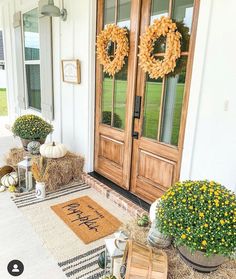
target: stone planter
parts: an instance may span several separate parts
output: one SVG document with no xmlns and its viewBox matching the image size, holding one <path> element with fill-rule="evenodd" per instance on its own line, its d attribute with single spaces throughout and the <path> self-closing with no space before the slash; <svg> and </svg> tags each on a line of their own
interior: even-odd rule
<svg viewBox="0 0 236 279">
<path fill-rule="evenodd" d="M 21 138 L 21 140 L 23 147 L 25 151 L 29 151 L 27 150 L 27 146 L 30 142 L 34 141 L 38 141 L 40 144 L 44 144 L 46 139 L 36 139 L 32 140 L 24 139 Z"/>
<path fill-rule="evenodd" d="M 204 272 L 206 273 L 211 272 L 217 270 L 218 267 L 225 262 L 226 258 L 224 256 L 218 255 L 214 255 L 207 257 L 203 252 L 199 251 L 197 251 L 193 254 L 189 251 L 187 247 L 183 246 L 181 246 L 177 247 L 181 257 L 186 264 L 190 266 L 194 269 L 200 272 Z"/>
<path fill-rule="evenodd" d="M 171 238 L 162 234 L 157 228 L 157 222 L 156 218 L 153 222 L 151 227 L 149 231 L 147 239 L 149 244 L 153 247 L 162 248 L 167 248 L 171 243 Z"/>
</svg>

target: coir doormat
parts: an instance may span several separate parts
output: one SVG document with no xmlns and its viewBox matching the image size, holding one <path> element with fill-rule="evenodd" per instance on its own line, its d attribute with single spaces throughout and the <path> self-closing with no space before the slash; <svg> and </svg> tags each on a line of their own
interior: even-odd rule
<svg viewBox="0 0 236 279">
<path fill-rule="evenodd" d="M 121 226 L 121 222 L 117 218 L 112 215 L 93 200 L 87 196 L 84 196 L 79 198 L 68 201 L 57 205 L 51 206 L 52 210 L 60 217 L 85 244 L 87 244 L 113 233 Z"/>
</svg>

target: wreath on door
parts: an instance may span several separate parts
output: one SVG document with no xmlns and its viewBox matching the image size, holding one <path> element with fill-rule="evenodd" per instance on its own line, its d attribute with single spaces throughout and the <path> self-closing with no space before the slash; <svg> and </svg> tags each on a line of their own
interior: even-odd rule
<svg viewBox="0 0 236 279">
<path fill-rule="evenodd" d="M 128 30 L 125 28 L 121 28 L 114 24 L 108 24 L 105 29 L 101 31 L 101 32 L 97 37 L 97 57 L 99 61 L 104 67 L 103 71 L 107 73 L 111 76 L 113 76 L 120 71 L 125 63 L 125 57 L 128 56 L 129 51 Z M 109 48 L 113 42 L 114 46 L 114 55 L 110 54 Z"/>
<path fill-rule="evenodd" d="M 154 79 L 162 78 L 166 75 L 174 71 L 176 64 L 176 60 L 180 57 L 181 53 L 181 45 L 180 40 L 182 36 L 177 30 L 176 24 L 168 17 L 162 17 L 159 19 L 154 20 L 153 24 L 149 26 L 144 34 L 140 38 L 140 51 L 139 55 L 140 61 L 139 63 L 142 69 L 149 74 L 150 77 Z M 166 51 L 163 60 L 158 59 L 153 55 L 154 47 L 156 40 L 162 36 L 166 37 Z"/>
</svg>

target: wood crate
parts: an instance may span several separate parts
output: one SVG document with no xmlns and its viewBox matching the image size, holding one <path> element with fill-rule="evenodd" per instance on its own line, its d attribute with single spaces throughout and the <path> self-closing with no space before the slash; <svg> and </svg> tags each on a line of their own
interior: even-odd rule
<svg viewBox="0 0 236 279">
<path fill-rule="evenodd" d="M 125 279 L 167 279 L 168 267 L 168 262 L 166 253 L 160 250 L 155 254 L 152 249 L 137 242 L 130 240 L 127 243 L 123 259 L 123 265 L 126 265 L 126 270 Z"/>
</svg>

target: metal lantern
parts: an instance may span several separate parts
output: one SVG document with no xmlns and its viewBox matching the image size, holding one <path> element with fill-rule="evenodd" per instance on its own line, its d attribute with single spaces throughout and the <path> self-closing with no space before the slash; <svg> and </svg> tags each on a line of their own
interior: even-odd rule
<svg viewBox="0 0 236 279">
<path fill-rule="evenodd" d="M 25 159 L 24 160 L 18 163 L 18 170 L 19 182 L 19 186 L 20 192 L 27 192 L 33 189 L 33 178 L 31 170 L 32 165 L 31 158 L 27 156 L 23 158 Z"/>
<path fill-rule="evenodd" d="M 105 255 L 105 259 L 107 262 L 109 262 L 105 264 L 105 273 L 106 275 L 107 271 L 106 269 L 108 265 L 110 268 L 110 273 L 119 278 L 120 268 L 122 263 L 123 253 L 124 255 L 125 244 L 128 238 L 127 237 L 122 231 L 121 231 L 114 233 L 115 238 L 105 239 L 105 248 L 106 246 Z M 118 242 L 116 241 L 121 241 L 121 247 L 118 247 L 116 243 Z M 107 264 L 109 263 L 110 261 L 110 264 Z"/>
</svg>

